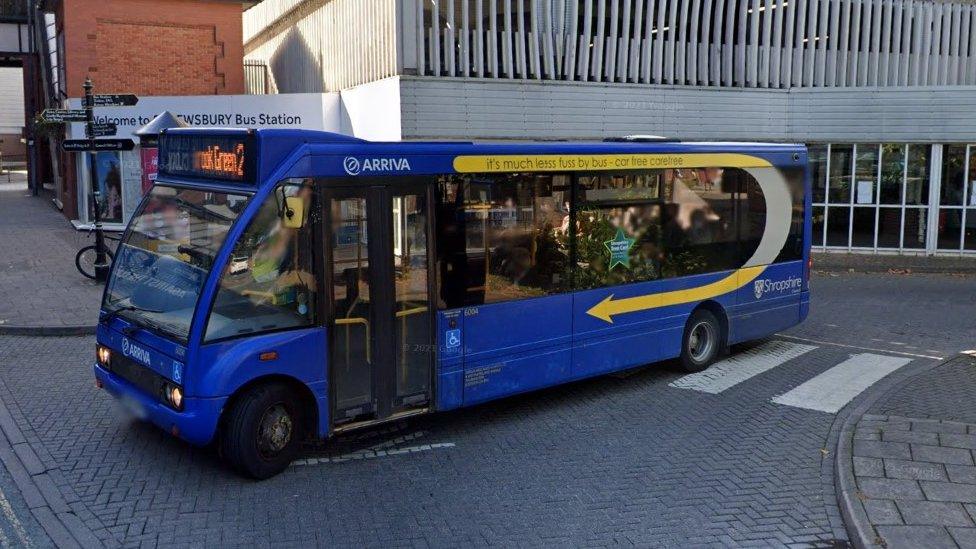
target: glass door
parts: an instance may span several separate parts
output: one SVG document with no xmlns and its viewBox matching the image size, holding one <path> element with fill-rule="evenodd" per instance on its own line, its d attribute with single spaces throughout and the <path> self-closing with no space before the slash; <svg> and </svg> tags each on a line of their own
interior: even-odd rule
<svg viewBox="0 0 976 549">
<path fill-rule="evenodd" d="M 328 193 L 327 206 L 331 296 L 330 343 L 330 377 L 332 385 L 333 422 L 336 426 L 351 422 L 381 420 L 400 413 L 426 407 L 431 397 L 431 375 L 434 356 L 432 338 L 428 247 L 429 213 L 426 189 L 398 185 L 332 189 Z"/>
</svg>

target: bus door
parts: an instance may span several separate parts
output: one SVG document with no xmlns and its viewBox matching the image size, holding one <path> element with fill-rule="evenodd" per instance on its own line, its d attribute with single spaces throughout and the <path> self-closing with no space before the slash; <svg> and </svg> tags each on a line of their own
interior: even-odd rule
<svg viewBox="0 0 976 549">
<path fill-rule="evenodd" d="M 333 188 L 326 191 L 328 260 L 328 284 L 332 287 L 329 325 L 331 398 L 333 425 L 337 427 L 349 422 L 372 421 L 426 408 L 431 400 L 433 350 L 431 322 L 432 314 L 428 249 L 430 217 L 427 188 L 423 185 L 369 185 L 368 181 L 360 180 L 356 188 Z"/>
</svg>

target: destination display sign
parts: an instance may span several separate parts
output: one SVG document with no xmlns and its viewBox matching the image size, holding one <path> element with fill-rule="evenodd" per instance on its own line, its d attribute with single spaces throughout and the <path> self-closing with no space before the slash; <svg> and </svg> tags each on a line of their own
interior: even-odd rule
<svg viewBox="0 0 976 549">
<path fill-rule="evenodd" d="M 134 142 L 130 139 L 107 139 L 90 141 L 86 139 L 70 139 L 62 142 L 62 150 L 66 152 L 115 151 L 131 151 L 134 147 Z"/>
<path fill-rule="evenodd" d="M 160 177 L 167 175 L 182 177 L 213 179 L 237 182 L 252 182 L 255 161 L 253 147 L 253 137 L 249 134 L 227 135 L 192 135 L 182 134 L 172 135 L 164 133 L 160 138 L 160 144 L 158 164 Z"/>
</svg>

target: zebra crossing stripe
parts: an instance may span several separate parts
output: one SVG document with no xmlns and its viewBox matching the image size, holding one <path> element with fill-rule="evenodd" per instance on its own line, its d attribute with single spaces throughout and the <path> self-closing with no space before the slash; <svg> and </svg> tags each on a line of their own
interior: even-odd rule
<svg viewBox="0 0 976 549">
<path fill-rule="evenodd" d="M 776 340 L 767 342 L 761 345 L 714 364 L 704 371 L 684 376 L 669 384 L 671 387 L 694 390 L 712 394 L 718 394 L 736 385 L 817 348 L 815 346 Z"/>
<path fill-rule="evenodd" d="M 789 391 L 772 399 L 774 403 L 830 413 L 836 413 L 854 398 L 870 386 L 901 367 L 911 362 L 911 358 L 864 353 L 857 354 Z"/>
</svg>

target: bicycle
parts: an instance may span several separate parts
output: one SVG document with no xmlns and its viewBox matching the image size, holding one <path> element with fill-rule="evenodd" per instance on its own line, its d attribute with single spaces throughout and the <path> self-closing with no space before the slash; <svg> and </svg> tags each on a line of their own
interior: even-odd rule
<svg viewBox="0 0 976 549">
<path fill-rule="evenodd" d="M 95 279 L 95 263 L 97 256 L 97 250 L 95 244 L 82 247 L 77 253 L 75 259 L 75 264 L 77 269 L 81 274 L 90 279 Z M 105 251 L 110 266 L 114 260 L 114 253 L 106 244 Z M 112 236 L 105 233 L 104 238 L 111 241 L 118 242 L 121 240 L 121 236 Z M 86 236 L 90 237 L 95 227 L 93 223 Z"/>
</svg>

